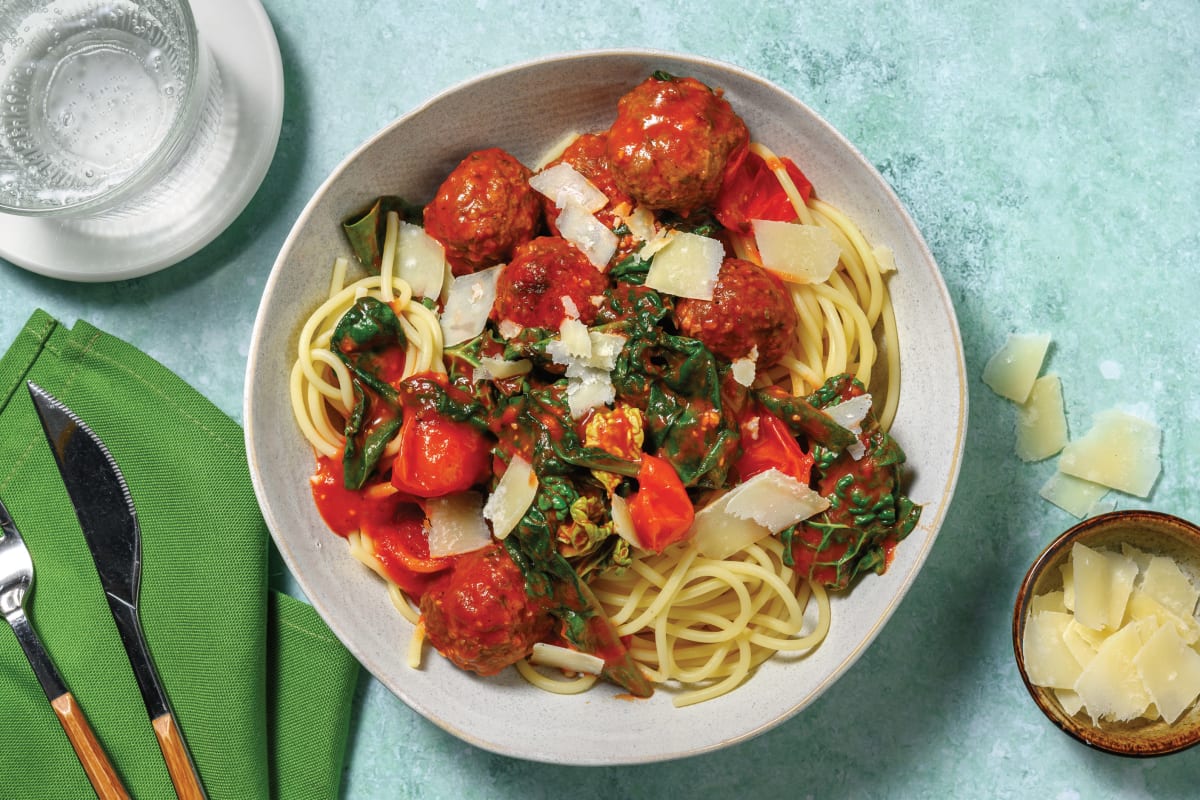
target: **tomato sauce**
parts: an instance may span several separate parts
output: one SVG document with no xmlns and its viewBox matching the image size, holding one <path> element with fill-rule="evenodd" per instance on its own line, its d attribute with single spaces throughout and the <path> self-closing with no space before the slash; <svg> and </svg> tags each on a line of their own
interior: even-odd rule
<svg viewBox="0 0 1200 800">
<path fill-rule="evenodd" d="M 364 501 L 361 491 L 345 489 L 342 460 L 321 456 L 317 458 L 317 470 L 310 480 L 314 501 L 320 515 L 326 524 L 334 533 L 343 538 L 360 529 L 362 509 Z"/>
</svg>

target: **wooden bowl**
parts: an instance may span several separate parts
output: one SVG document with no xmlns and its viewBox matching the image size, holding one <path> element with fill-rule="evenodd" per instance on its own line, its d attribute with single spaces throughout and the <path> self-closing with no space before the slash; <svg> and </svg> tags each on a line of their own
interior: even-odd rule
<svg viewBox="0 0 1200 800">
<path fill-rule="evenodd" d="M 1030 603 L 1035 596 L 1061 589 L 1064 583 L 1059 567 L 1067 562 L 1074 544 L 1080 543 L 1092 548 L 1119 549 L 1124 542 L 1148 554 L 1170 556 L 1196 585 L 1200 585 L 1200 527 L 1178 517 L 1154 511 L 1130 510 L 1111 512 L 1088 519 L 1070 528 L 1049 545 L 1032 564 L 1018 592 L 1012 624 L 1013 645 L 1018 669 L 1033 701 L 1057 727 L 1084 744 L 1102 751 L 1129 757 L 1153 757 L 1182 751 L 1200 742 L 1200 702 L 1196 702 L 1176 721 L 1169 724 L 1162 720 L 1137 719 L 1126 722 L 1093 722 L 1084 709 L 1072 716 L 1065 711 L 1052 689 L 1033 685 L 1026 674 L 1023 641 Z"/>
</svg>

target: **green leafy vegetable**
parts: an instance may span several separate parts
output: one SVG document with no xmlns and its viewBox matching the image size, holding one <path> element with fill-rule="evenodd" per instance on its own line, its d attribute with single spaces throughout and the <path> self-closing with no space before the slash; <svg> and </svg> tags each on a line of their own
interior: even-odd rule
<svg viewBox="0 0 1200 800">
<path fill-rule="evenodd" d="M 830 501 L 830 508 L 782 533 L 787 561 L 803 574 L 835 590 L 847 588 L 857 576 L 869 572 L 882 573 L 886 567 L 889 551 L 913 530 L 919 519 L 921 508 L 900 492 L 902 466 L 905 460 L 904 452 L 889 434 L 881 430 L 873 414 L 869 413 L 862 425 L 865 453 L 857 461 L 848 451 L 837 455 L 827 449 L 820 453 L 814 465 L 818 491 Z M 810 398 L 816 407 L 829 407 L 862 393 L 862 385 L 845 375 L 832 378 Z"/>
<path fill-rule="evenodd" d="M 406 340 L 398 319 L 388 305 L 374 298 L 365 297 L 359 299 L 343 316 L 335 327 L 331 348 L 350 371 L 356 403 L 345 425 L 346 442 L 343 457 L 345 484 L 350 489 L 361 488 L 376 466 L 388 442 L 400 428 L 401 420 L 397 391 L 379 374 L 380 354 L 397 347 L 404 347 Z"/>
<path fill-rule="evenodd" d="M 401 220 L 421 225 L 423 221 L 423 208 L 396 196 L 381 196 L 371 206 L 343 222 L 343 229 L 357 259 L 364 265 L 378 272 L 380 268 L 386 231 L 386 221 L 388 212 L 395 211 Z"/>
</svg>

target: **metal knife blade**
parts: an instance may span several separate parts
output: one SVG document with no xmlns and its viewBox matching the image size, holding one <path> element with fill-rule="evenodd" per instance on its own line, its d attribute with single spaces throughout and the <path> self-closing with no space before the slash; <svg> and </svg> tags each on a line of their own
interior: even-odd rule
<svg viewBox="0 0 1200 800">
<path fill-rule="evenodd" d="M 141 532 L 132 498 L 122 473 L 106 446 L 74 412 L 33 382 L 28 382 L 28 389 L 90 551 L 107 600 L 179 797 L 204 797 L 203 788 L 162 685 L 143 634 L 138 611 L 141 570 Z"/>
</svg>

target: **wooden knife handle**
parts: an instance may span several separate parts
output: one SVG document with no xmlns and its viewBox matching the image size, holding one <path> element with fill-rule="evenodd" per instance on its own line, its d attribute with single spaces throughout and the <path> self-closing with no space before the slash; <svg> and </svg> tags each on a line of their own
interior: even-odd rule
<svg viewBox="0 0 1200 800">
<path fill-rule="evenodd" d="M 180 800 L 206 800 L 206 795 L 178 725 L 172 714 L 168 712 L 153 719 L 152 724 L 154 730 L 176 793 Z"/>
<path fill-rule="evenodd" d="M 129 796 L 71 692 L 66 692 L 50 702 L 78 757 L 98 797 L 102 800 L 129 800 Z"/>
</svg>

